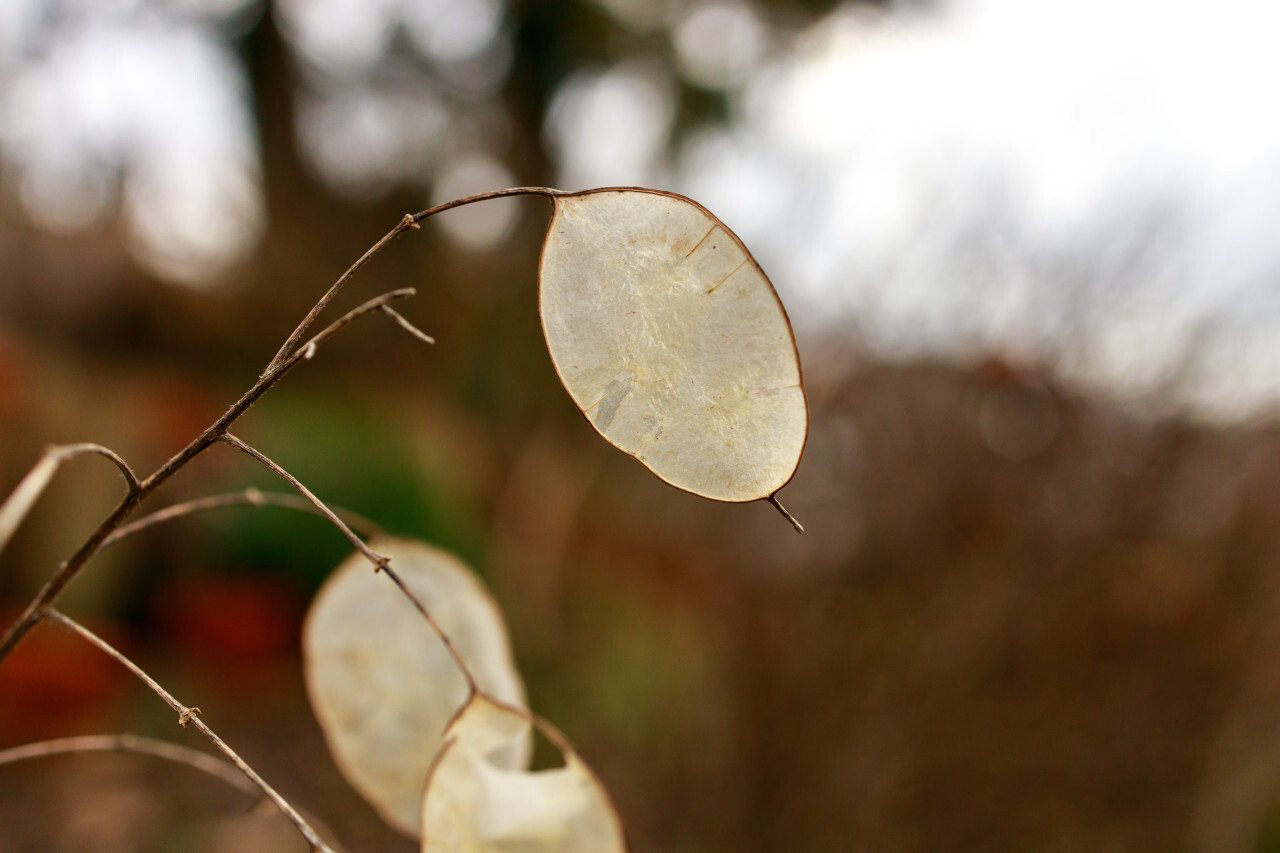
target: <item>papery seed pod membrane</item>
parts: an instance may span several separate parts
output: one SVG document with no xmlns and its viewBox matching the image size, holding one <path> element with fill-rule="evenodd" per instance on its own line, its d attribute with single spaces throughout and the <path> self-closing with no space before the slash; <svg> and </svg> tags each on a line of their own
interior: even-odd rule
<svg viewBox="0 0 1280 853">
<path fill-rule="evenodd" d="M 527 713 L 476 694 L 447 729 L 444 748 L 431 770 L 422 799 L 422 853 L 608 853 L 625 853 L 626 847 L 619 818 L 600 781 L 558 732 L 543 724 L 539 726 L 565 758 L 563 767 L 533 772 L 501 766 L 492 759 L 510 743 L 524 740 L 533 722 Z"/>
<path fill-rule="evenodd" d="M 469 697 L 468 684 L 440 639 L 409 600 L 358 552 L 346 560 L 323 585 L 310 608 L 303 631 L 304 672 L 308 695 L 337 765 L 349 782 L 394 828 L 417 838 L 423 784 L 441 745 L 445 727 Z M 384 539 L 370 542 L 375 551 L 391 559 L 391 566 L 449 636 L 482 690 L 514 706 L 525 704 L 524 686 L 514 666 L 502 614 L 475 574 L 453 555 L 416 540 Z M 510 740 L 491 759 L 500 767 L 525 768 L 532 745 L 528 736 Z"/>
<path fill-rule="evenodd" d="M 570 396 L 600 434 L 671 485 L 708 498 L 738 502 L 770 498 L 790 480 L 798 464 L 807 436 L 808 414 L 795 341 L 788 317 L 771 283 L 738 238 L 706 209 L 681 195 L 629 188 L 554 195 L 555 208 L 542 251 L 539 281 L 541 319 L 553 364 Z"/>
</svg>

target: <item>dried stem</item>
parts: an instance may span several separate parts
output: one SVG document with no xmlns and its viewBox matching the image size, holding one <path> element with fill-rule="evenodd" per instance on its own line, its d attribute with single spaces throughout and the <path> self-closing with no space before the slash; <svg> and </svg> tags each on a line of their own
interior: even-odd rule
<svg viewBox="0 0 1280 853">
<path fill-rule="evenodd" d="M 313 307 L 289 336 L 273 358 L 264 372 L 264 377 L 280 367 L 296 352 L 296 348 L 310 327 L 318 316 L 354 274 L 387 245 L 407 229 L 419 227 L 411 217 L 407 215 L 396 226 L 367 251 L 349 268 L 345 271 Z"/>
<path fill-rule="evenodd" d="M 382 311 L 390 317 L 399 325 L 409 333 L 423 342 L 429 344 L 435 344 L 435 339 L 421 331 L 407 319 L 388 305 L 382 305 Z"/>
<path fill-rule="evenodd" d="M 431 614 L 420 599 L 393 568 L 388 562 L 376 567 L 391 580 L 411 603 L 441 640 L 450 656 L 467 683 L 469 690 L 472 694 L 481 690 L 475 676 L 449 636 Z"/>
<path fill-rule="evenodd" d="M 484 200 L 523 195 L 537 195 L 552 198 L 562 193 L 554 189 L 526 187 L 488 192 L 448 202 L 405 217 L 347 270 L 339 278 L 313 307 L 286 340 L 254 385 L 216 421 L 144 481 L 139 482 L 122 460 L 102 447 L 108 457 L 117 462 L 130 484 L 129 492 L 72 556 L 65 561 L 39 591 L 22 614 L 0 637 L 0 664 L 4 661 L 40 618 L 41 611 L 54 603 L 66 586 L 101 548 L 106 539 L 125 522 L 139 504 L 174 474 L 224 435 L 233 423 L 300 361 L 312 357 L 318 345 L 361 315 L 381 309 L 393 300 L 413 295 L 413 289 L 397 290 L 371 300 L 352 310 L 299 347 L 303 337 L 319 315 L 352 276 L 383 248 L 406 230 L 418 228 L 423 219 L 454 208 Z"/>
<path fill-rule="evenodd" d="M 776 495 L 769 495 L 766 499 L 793 527 L 799 533 L 804 533 L 804 529 L 800 522 L 777 500 Z"/>
<path fill-rule="evenodd" d="M 440 213 L 473 203 L 501 198 L 533 195 L 551 198 L 568 194 L 563 191 L 542 187 L 519 187 L 486 192 L 439 204 L 408 217 L 415 225 L 425 219 Z"/>
<path fill-rule="evenodd" d="M 407 230 L 419 228 L 422 220 L 439 213 L 473 203 L 500 198 L 525 195 L 537 195 L 553 197 L 561 192 L 548 188 L 521 187 L 492 191 L 446 202 L 415 214 L 408 214 L 340 276 L 309 312 L 285 341 L 268 366 L 267 373 L 284 363 L 297 349 L 306 332 L 324 309 L 341 290 L 354 274 L 390 243 Z"/>
<path fill-rule="evenodd" d="M 385 573 L 415 607 L 442 641 L 454 662 L 472 690 L 479 689 L 473 673 L 448 635 L 428 610 L 420 599 L 391 567 L 389 558 L 374 551 L 341 520 L 326 504 L 295 477 L 264 454 L 233 435 L 227 433 L 220 440 L 252 457 L 286 481 L 315 506 L 317 510 L 334 524 L 343 534 L 371 563 L 377 571 Z"/>
<path fill-rule="evenodd" d="M 123 665 L 155 692 L 178 714 L 178 724 L 183 727 L 192 725 L 208 738 L 232 763 L 260 789 L 295 826 L 314 849 L 330 853 L 334 852 L 302 816 L 228 745 L 202 721 L 200 708 L 185 706 L 135 663 L 97 635 L 74 620 L 50 608 L 43 611 L 44 618 L 58 623 L 69 629 Z"/>
<path fill-rule="evenodd" d="M 291 494 L 267 492 L 251 487 L 239 492 L 209 496 L 173 505 L 138 519 L 115 530 L 103 542 L 103 548 L 153 525 L 204 511 L 233 506 L 277 506 L 321 515 L 312 502 Z M 335 512 L 351 526 L 369 536 L 383 535 L 384 531 L 373 521 L 362 515 L 340 508 L 335 508 Z"/>
<path fill-rule="evenodd" d="M 4 500 L 0 502 L 0 551 L 4 548 L 32 506 L 39 498 L 51 480 L 66 460 L 88 453 L 100 455 L 115 464 L 125 478 L 128 487 L 127 495 L 136 494 L 140 487 L 136 476 L 128 464 L 120 456 L 100 445 L 87 443 L 47 447 L 37 462 Z"/>
<path fill-rule="evenodd" d="M 125 479 L 130 493 L 135 493 L 141 488 L 141 484 L 132 469 L 122 457 L 104 446 L 92 443 L 79 443 L 50 448 L 48 452 L 63 459 L 67 459 L 84 454 L 95 454 L 107 459 L 115 464 Z"/>
<path fill-rule="evenodd" d="M 279 797 L 188 709 L 184 708 L 143 672 L 99 638 L 51 609 L 61 592 L 108 540 L 117 541 L 123 533 L 115 536 L 138 505 L 191 460 L 228 434 L 229 427 L 300 361 L 312 358 L 320 344 L 364 314 L 383 310 L 391 301 L 413 295 L 413 289 L 396 290 L 368 301 L 339 318 L 306 343 L 300 344 L 310 327 L 345 284 L 366 263 L 405 230 L 419 228 L 420 221 L 436 213 L 479 201 L 519 195 L 556 196 L 559 191 L 543 188 L 515 188 L 471 196 L 408 215 L 342 274 L 288 337 L 256 382 L 210 426 L 141 482 L 121 457 L 99 445 L 73 445 L 62 453 L 94 452 L 117 464 L 129 487 L 125 496 L 70 557 L 61 564 L 20 615 L 0 637 L 0 664 L 7 658 L 42 617 L 56 620 L 70 627 L 124 663 L 179 711 L 181 724 L 193 722 L 252 779 L 261 786 L 318 850 L 330 850 L 285 801 Z M 437 632 L 474 690 L 474 679 L 456 649 L 425 608 L 392 571 L 385 560 L 368 549 L 335 514 L 309 493 L 301 490 L 322 513 L 358 543 L 362 552 L 395 581 Z M 417 336 L 427 338 L 394 310 L 386 313 Z"/>
<path fill-rule="evenodd" d="M 91 557 L 99 551 L 108 536 L 122 525 L 140 503 L 192 459 L 217 441 L 241 415 L 298 363 L 314 354 L 316 347 L 362 315 L 381 310 L 384 304 L 415 294 L 414 289 L 406 288 L 387 293 L 366 302 L 339 318 L 281 362 L 270 369 L 234 404 L 208 428 L 149 477 L 130 490 L 126 496 L 71 557 L 66 560 L 40 590 L 24 612 L 8 629 L 0 641 L 0 663 L 4 660 L 39 620 L 41 611 L 54 603 L 65 587 Z"/>
<path fill-rule="evenodd" d="M 284 479 L 298 491 L 323 516 L 332 522 L 356 548 L 370 560 L 377 568 L 382 568 L 388 559 L 376 553 L 329 507 L 304 485 L 283 468 L 260 452 L 237 437 L 229 433 L 221 437 L 221 441 L 249 455 Z"/>
<path fill-rule="evenodd" d="M 254 798 L 260 798 L 262 791 L 233 764 L 198 750 L 176 744 L 126 733 L 72 737 L 27 744 L 0 751 L 0 765 L 59 755 L 90 752 L 123 752 L 154 757 L 191 767 L 219 780 Z"/>
<path fill-rule="evenodd" d="M 384 309 L 390 302 L 414 296 L 417 291 L 413 288 L 400 288 L 370 299 L 349 311 L 318 333 L 283 362 L 279 370 L 286 370 L 301 360 L 309 360 L 314 354 L 316 347 L 363 315 Z"/>
</svg>

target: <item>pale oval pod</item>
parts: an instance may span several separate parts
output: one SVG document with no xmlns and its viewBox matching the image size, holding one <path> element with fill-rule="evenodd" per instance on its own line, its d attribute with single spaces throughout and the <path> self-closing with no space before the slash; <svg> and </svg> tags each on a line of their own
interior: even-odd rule
<svg viewBox="0 0 1280 853">
<path fill-rule="evenodd" d="M 54 449 L 45 454 L 23 478 L 0 506 L 0 552 L 5 547 L 30 510 L 53 478 L 62 460 L 63 456 Z"/>
<path fill-rule="evenodd" d="M 671 485 L 708 498 L 736 502 L 770 498 L 793 476 L 802 454 L 808 430 L 808 411 L 792 327 L 772 284 L 737 236 L 700 204 L 677 194 L 637 188 L 613 188 L 553 196 L 555 207 L 542 250 L 539 280 L 540 315 L 551 359 L 568 393 L 600 434 Z"/>
<path fill-rule="evenodd" d="M 556 730 L 539 721 L 539 728 L 563 754 L 564 766 L 538 771 L 508 768 L 494 761 L 494 756 L 527 737 L 533 723 L 529 714 L 477 693 L 449 726 L 442 751 L 430 770 L 422 800 L 422 853 L 618 853 L 626 851 L 623 830 L 611 800 L 597 777 Z"/>
<path fill-rule="evenodd" d="M 353 554 L 327 579 L 310 607 L 303 629 L 304 674 L 308 695 L 337 765 L 351 785 L 396 829 L 417 838 L 423 785 L 449 722 L 468 699 L 469 686 L 442 642 L 415 607 L 386 577 L 380 577 L 362 554 Z M 372 549 L 389 558 L 393 568 L 450 638 L 482 689 L 512 705 L 525 705 L 524 685 L 515 667 L 500 610 L 474 573 L 454 555 L 420 541 L 388 538 L 370 541 Z M 514 739 L 492 758 L 500 767 L 526 767 L 531 751 L 531 738 Z"/>
</svg>

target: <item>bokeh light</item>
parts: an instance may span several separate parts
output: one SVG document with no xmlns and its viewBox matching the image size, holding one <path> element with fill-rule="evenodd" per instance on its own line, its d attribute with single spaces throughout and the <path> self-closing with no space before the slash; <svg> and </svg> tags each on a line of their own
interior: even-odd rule
<svg viewBox="0 0 1280 853">
<path fill-rule="evenodd" d="M 759 229 L 759 254 L 780 260 L 771 270 L 781 286 L 809 303 L 799 314 L 847 324 L 881 357 L 907 359 L 933 355 L 970 362 L 992 352 L 1051 366 L 1081 385 L 1161 411 L 1184 406 L 1204 417 L 1231 419 L 1280 402 L 1280 379 L 1268 383 L 1250 369 L 1219 376 L 1194 365 L 1218 348 L 1237 351 L 1212 358 L 1255 365 L 1271 332 L 1280 317 L 1268 280 L 1280 261 L 1273 242 L 1259 237 L 1272 215 L 1280 164 L 1280 119 L 1263 107 L 1280 62 L 1261 34 L 1274 31 L 1277 13 L 1264 5 L 1237 2 L 1213 11 L 1214 27 L 1205 29 L 1205 7 L 1196 3 L 1034 3 L 952 0 L 935 11 L 886 12 L 848 4 L 797 36 L 789 55 L 756 68 L 731 119 L 735 151 L 759 150 L 756 172 L 791 190 L 771 197 L 772 223 Z M 676 177 L 712 203 L 737 201 L 733 189 L 712 187 L 704 158 L 694 157 Z M 725 184 L 742 180 L 742 169 L 712 170 Z M 1189 353 L 1193 340 L 1216 343 Z"/>
<path fill-rule="evenodd" d="M 513 200 L 500 200 L 460 208 L 440 217 L 437 221 L 441 229 L 464 247 L 474 250 L 491 248 L 502 242 L 514 229 L 519 213 L 518 201 Z M 444 163 L 432 193 L 432 203 L 439 203 L 491 190 L 507 188 L 514 184 L 514 177 L 498 159 L 478 152 L 469 152 Z"/>
<path fill-rule="evenodd" d="M 163 12 L 115 4 L 87 11 L 53 41 L 46 40 L 39 26 L 29 26 L 16 54 L 28 56 L 4 90 L 0 151 L 16 178 L 22 203 L 34 220 L 55 230 L 74 231 L 94 225 L 118 202 L 135 258 L 156 275 L 179 283 L 198 284 L 216 279 L 249 256 L 266 226 L 259 182 L 259 158 L 243 70 L 224 43 L 205 28 Z"/>
<path fill-rule="evenodd" d="M 688 8 L 674 29 L 673 38 L 679 68 L 685 78 L 698 85 L 710 88 L 732 88 L 743 82 L 758 65 L 767 47 L 768 31 L 757 10 L 746 0 L 705 0 Z"/>
<path fill-rule="evenodd" d="M 673 82 L 659 65 L 632 61 L 607 68 L 580 69 L 567 77 L 558 87 L 546 117 L 545 136 L 556 160 L 559 188 L 574 190 L 601 186 L 662 185 L 664 151 L 674 120 Z"/>
</svg>

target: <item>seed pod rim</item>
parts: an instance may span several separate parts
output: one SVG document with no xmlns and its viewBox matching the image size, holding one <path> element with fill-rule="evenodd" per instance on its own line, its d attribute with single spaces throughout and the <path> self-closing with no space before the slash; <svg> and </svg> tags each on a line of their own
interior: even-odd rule
<svg viewBox="0 0 1280 853">
<path fill-rule="evenodd" d="M 554 724 L 527 709 L 509 703 L 476 689 L 457 710 L 445 728 L 441 747 L 437 752 L 428 771 L 422 790 L 423 816 L 420 841 L 424 852 L 429 841 L 426 823 L 427 815 L 426 803 L 438 770 L 458 743 L 458 735 L 451 731 L 461 718 L 476 704 L 482 702 L 522 719 L 528 723 L 531 732 L 536 730 L 559 752 L 565 767 L 576 766 L 597 788 L 624 853 L 630 849 L 621 815 L 608 789 L 594 769 L 578 752 L 569 740 Z M 527 769 L 515 771 L 535 777 L 540 771 Z"/>
<path fill-rule="evenodd" d="M 555 191 L 549 194 L 553 204 L 553 211 L 546 228 L 540 253 L 538 272 L 538 312 L 544 340 L 551 363 L 562 386 L 582 416 L 607 443 L 634 459 L 665 483 L 684 492 L 706 499 L 726 503 L 744 504 L 759 501 L 770 501 L 793 480 L 807 449 L 811 415 L 794 328 L 786 308 L 770 278 L 742 240 L 730 227 L 701 203 L 685 195 L 671 191 L 637 186 L 610 186 L 577 191 Z M 543 284 L 547 251 L 551 236 L 561 211 L 560 200 L 604 193 L 642 193 L 667 197 L 691 205 L 699 210 L 732 239 L 765 283 L 784 320 L 795 363 L 804 411 L 804 432 L 796 462 L 786 479 L 768 494 L 744 498 L 722 498 L 709 496 L 673 482 L 632 452 L 618 446 L 590 419 L 569 390 L 569 386 L 551 349 L 546 320 Z"/>
</svg>

